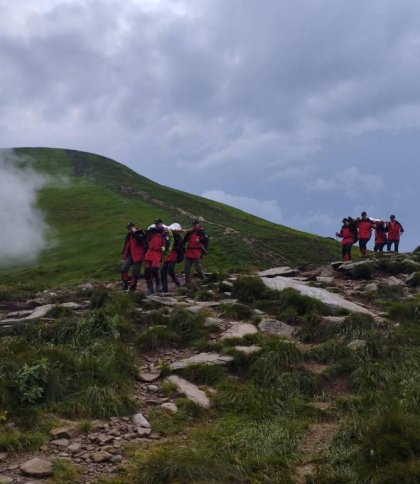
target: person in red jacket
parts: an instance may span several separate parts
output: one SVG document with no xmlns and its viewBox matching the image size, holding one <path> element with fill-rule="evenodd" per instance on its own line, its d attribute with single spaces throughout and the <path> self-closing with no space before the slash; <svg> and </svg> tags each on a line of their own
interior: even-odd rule
<svg viewBox="0 0 420 484">
<path fill-rule="evenodd" d="M 161 271 L 162 288 L 163 292 L 168 293 L 168 274 L 177 287 L 180 287 L 180 282 L 175 273 L 175 267 L 176 263 L 182 262 L 184 258 L 184 246 L 182 234 L 182 226 L 178 223 L 172 223 L 168 228 L 171 232 L 173 236 L 173 244 L 170 252 L 164 259 L 163 265 Z"/>
<path fill-rule="evenodd" d="M 194 220 L 192 223 L 192 228 L 186 234 L 184 238 L 184 243 L 186 247 L 185 258 L 185 266 L 184 270 L 185 274 L 185 280 L 186 284 L 190 283 L 191 266 L 194 264 L 196 271 L 201 279 L 205 280 L 204 272 L 201 263 L 202 255 L 207 252 L 209 238 L 201 226 L 199 220 Z"/>
<path fill-rule="evenodd" d="M 166 229 L 161 219 L 156 219 L 154 224 L 149 227 L 147 233 L 147 251 L 145 255 L 145 275 L 149 295 L 162 291 L 160 276 L 160 267 L 164 253 L 169 248 L 169 242 Z M 156 289 L 154 288 L 153 279 L 156 283 Z"/>
<path fill-rule="evenodd" d="M 359 246 L 361 254 L 365 257 L 367 249 L 367 244 L 371 238 L 372 230 L 375 226 L 374 222 L 369 219 L 366 212 L 361 212 L 361 218 L 357 219 Z"/>
<path fill-rule="evenodd" d="M 387 251 L 391 251 L 392 244 L 394 244 L 394 248 L 396 253 L 398 253 L 399 247 L 400 236 L 404 231 L 403 226 L 396 220 L 395 215 L 390 215 L 390 220 L 387 224 L 388 232 L 388 236 Z"/>
<path fill-rule="evenodd" d="M 342 219 L 343 224 L 340 231 L 336 233 L 336 236 L 341 238 L 342 250 L 342 257 L 343 261 L 351 260 L 351 252 L 354 241 L 352 228 L 350 226 L 350 221 L 346 218 Z"/>
<path fill-rule="evenodd" d="M 383 252 L 383 249 L 387 243 L 387 235 L 388 229 L 384 221 L 379 221 L 375 222 L 375 241 L 374 252 Z"/>
<path fill-rule="evenodd" d="M 121 286 L 123 290 L 135 291 L 137 286 L 138 279 L 140 278 L 141 266 L 145 256 L 146 246 L 146 240 L 144 232 L 138 229 L 134 223 L 130 222 L 126 227 L 128 231 L 125 239 L 122 253 L 123 261 L 121 268 Z M 132 266 L 132 278 L 129 277 L 129 271 Z"/>
</svg>

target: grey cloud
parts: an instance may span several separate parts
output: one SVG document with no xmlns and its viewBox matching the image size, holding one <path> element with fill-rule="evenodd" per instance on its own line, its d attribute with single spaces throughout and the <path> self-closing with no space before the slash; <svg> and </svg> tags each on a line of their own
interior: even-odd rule
<svg viewBox="0 0 420 484">
<path fill-rule="evenodd" d="M 36 200 L 37 192 L 48 182 L 45 178 L 27 169 L 19 168 L 20 161 L 14 155 L 12 150 L 0 150 L 0 266 L 7 266 L 18 262 L 34 260 L 47 245 L 47 235 L 48 227 L 44 220 L 42 213 L 36 208 Z"/>
</svg>

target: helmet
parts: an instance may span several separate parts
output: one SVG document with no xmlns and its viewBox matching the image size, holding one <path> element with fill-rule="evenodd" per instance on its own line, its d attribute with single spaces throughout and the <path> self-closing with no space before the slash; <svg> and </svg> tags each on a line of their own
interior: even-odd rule
<svg viewBox="0 0 420 484">
<path fill-rule="evenodd" d="M 179 232 L 183 230 L 180 224 L 178 223 L 172 223 L 169 227 L 168 226 L 169 230 Z"/>
</svg>

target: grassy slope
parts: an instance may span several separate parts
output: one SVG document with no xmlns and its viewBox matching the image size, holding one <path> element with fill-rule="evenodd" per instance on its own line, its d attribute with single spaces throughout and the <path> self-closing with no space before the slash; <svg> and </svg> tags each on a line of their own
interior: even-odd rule
<svg viewBox="0 0 420 484">
<path fill-rule="evenodd" d="M 52 243 L 35 264 L 14 270 L 6 269 L 1 272 L 4 283 L 22 281 L 39 286 L 74 283 L 85 279 L 105 279 L 111 277 L 118 269 L 120 251 L 127 221 L 132 220 L 145 228 L 158 216 L 165 221 L 176 220 L 187 226 L 190 222 L 190 215 L 205 217 L 205 226 L 211 237 L 211 250 L 205 261 L 206 269 L 217 270 L 264 268 L 283 263 L 295 265 L 307 263 L 320 263 L 333 259 L 337 252 L 335 243 L 327 239 L 299 232 L 264 220 L 228 206 L 157 184 L 114 161 L 97 155 L 69 150 L 42 148 L 21 148 L 14 151 L 22 157 L 22 164 L 32 165 L 36 170 L 55 176 L 63 177 L 65 181 L 43 189 L 40 193 L 38 203 L 52 229 L 50 236 Z M 233 228 L 237 233 L 228 233 L 226 227 Z"/>
</svg>

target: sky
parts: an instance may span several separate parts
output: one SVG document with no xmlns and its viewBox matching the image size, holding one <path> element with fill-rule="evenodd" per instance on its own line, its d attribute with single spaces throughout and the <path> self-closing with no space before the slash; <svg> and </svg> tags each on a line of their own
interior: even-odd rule
<svg viewBox="0 0 420 484">
<path fill-rule="evenodd" d="M 420 2 L 416 0 L 352 0 L 53 0 L 0 0 L 0 147 L 45 146 L 85 150 L 113 158 L 159 183 L 230 204 L 272 221 L 317 234 L 333 237 L 345 215 L 355 216 L 366 210 L 371 217 L 387 219 L 392 212 L 405 227 L 400 249 L 409 251 L 420 245 L 419 191 L 420 183 Z"/>
</svg>

